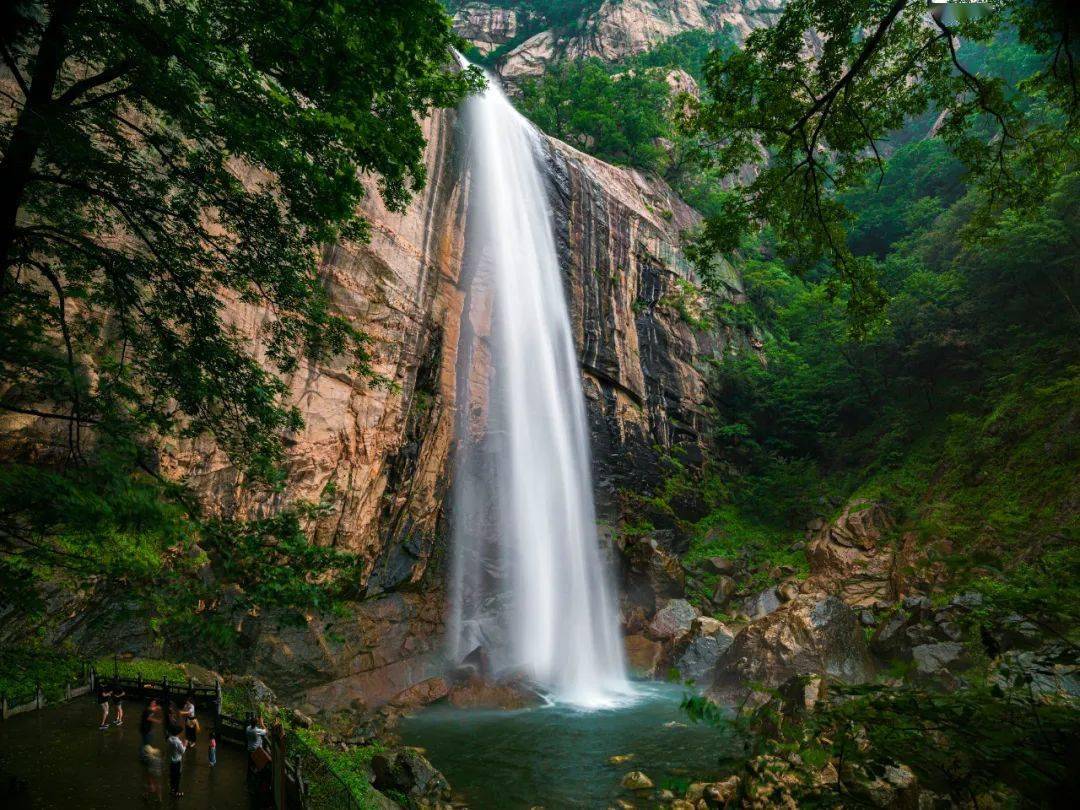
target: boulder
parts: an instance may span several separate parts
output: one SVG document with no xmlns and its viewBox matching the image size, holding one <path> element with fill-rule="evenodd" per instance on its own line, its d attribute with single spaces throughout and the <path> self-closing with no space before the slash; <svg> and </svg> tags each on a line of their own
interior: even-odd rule
<svg viewBox="0 0 1080 810">
<path fill-rule="evenodd" d="M 822 675 L 847 683 L 864 683 L 873 675 L 874 666 L 867 647 L 863 630 L 854 611 L 837 598 L 830 596 L 822 599 L 800 595 L 764 618 L 750 624 L 736 635 L 734 642 L 718 661 L 710 695 L 723 703 L 738 703 L 751 694 L 751 683 L 758 683 L 768 688 L 774 688 L 796 675 Z"/>
<path fill-rule="evenodd" d="M 655 786 L 653 782 L 647 775 L 640 771 L 632 771 L 624 775 L 620 783 L 623 788 L 636 791 L 652 789 Z"/>
<path fill-rule="evenodd" d="M 653 612 L 659 601 L 683 596 L 686 588 L 686 575 L 678 557 L 667 551 L 654 536 L 621 539 L 619 548 L 623 562 L 623 573 L 620 591 L 629 605 L 642 607 L 649 613 Z"/>
<path fill-rule="evenodd" d="M 795 582 L 789 581 L 783 583 L 776 588 L 776 595 L 781 602 L 789 602 L 799 594 L 799 587 Z"/>
<path fill-rule="evenodd" d="M 841 515 L 831 522 L 809 530 L 809 542 L 806 552 L 812 576 L 828 591 L 839 595 L 849 604 L 867 606 L 877 601 L 895 599 L 897 594 L 894 553 L 884 540 L 895 524 L 883 505 L 863 500 L 854 500 L 846 506 Z"/>
<path fill-rule="evenodd" d="M 450 787 L 444 776 L 416 749 L 404 748 L 399 751 L 376 755 L 371 762 L 375 788 L 381 792 L 396 791 L 407 796 L 415 802 L 449 801 L 450 797 Z"/>
<path fill-rule="evenodd" d="M 1080 698 L 1080 658 L 1074 649 L 1056 641 L 1036 651 L 1008 651 L 994 662 L 992 680 L 1004 688 L 1010 687 L 1021 672 L 1031 678 L 1029 687 L 1036 695 L 1050 695 Z"/>
<path fill-rule="evenodd" d="M 736 572 L 738 565 L 736 561 L 730 558 L 722 557 L 710 557 L 705 562 L 707 568 L 717 574 L 730 576 Z"/>
<path fill-rule="evenodd" d="M 912 648 L 911 653 L 917 672 L 920 676 L 929 677 L 936 676 L 945 671 L 956 672 L 966 669 L 970 665 L 970 661 L 964 646 L 957 642 L 941 642 L 919 645 Z"/>
<path fill-rule="evenodd" d="M 532 685 L 523 677 L 509 677 L 499 681 L 493 681 L 475 675 L 465 683 L 450 687 L 447 698 L 450 704 L 458 708 L 482 708 L 511 710 L 537 705 L 543 701 Z"/>
<path fill-rule="evenodd" d="M 731 576 L 725 575 L 719 575 L 711 599 L 714 604 L 718 606 L 722 606 L 726 604 L 737 589 L 737 583 Z"/>
<path fill-rule="evenodd" d="M 691 633 L 697 636 L 710 636 L 728 632 L 725 624 L 719 620 L 708 616 L 699 616 L 692 621 L 691 628 Z"/>
<path fill-rule="evenodd" d="M 691 639 L 676 660 L 675 665 L 681 680 L 697 683 L 707 683 L 720 657 L 733 642 L 734 638 L 730 631 L 713 635 L 697 636 Z"/>
<path fill-rule="evenodd" d="M 684 795 L 685 799 L 693 804 L 702 799 L 705 789 L 709 783 L 703 782 L 696 782 L 689 785 Z"/>
<path fill-rule="evenodd" d="M 782 604 L 775 588 L 771 587 L 743 601 L 742 612 L 752 619 L 759 619 L 772 613 Z"/>
<path fill-rule="evenodd" d="M 872 779 L 857 781 L 851 787 L 853 798 L 864 806 L 887 808 L 891 810 L 915 810 L 920 807 L 918 782 L 914 774 L 906 765 L 886 766 L 882 775 Z"/>
<path fill-rule="evenodd" d="M 303 728 L 311 728 L 314 724 L 314 720 L 309 716 L 300 710 L 294 708 L 291 712 L 291 716 L 294 724 Z"/>
<path fill-rule="evenodd" d="M 648 631 L 649 636 L 657 640 L 672 641 L 689 632 L 693 621 L 700 615 L 698 610 L 687 601 L 683 599 L 672 599 L 658 611 L 649 625 Z"/>
<path fill-rule="evenodd" d="M 708 808 L 721 808 L 733 805 L 738 796 L 741 780 L 739 776 L 733 775 L 727 779 L 707 785 L 703 790 L 702 796 Z"/>
<path fill-rule="evenodd" d="M 643 635 L 637 634 L 624 637 L 624 645 L 628 664 L 632 672 L 639 677 L 650 678 L 655 676 L 658 667 L 663 657 L 663 646 Z"/>
<path fill-rule="evenodd" d="M 912 611 L 899 610 L 889 615 L 879 622 L 871 641 L 872 650 L 884 660 L 911 661 L 913 647 L 944 641 L 936 626 L 929 621 L 925 621 L 920 607 Z"/>
</svg>

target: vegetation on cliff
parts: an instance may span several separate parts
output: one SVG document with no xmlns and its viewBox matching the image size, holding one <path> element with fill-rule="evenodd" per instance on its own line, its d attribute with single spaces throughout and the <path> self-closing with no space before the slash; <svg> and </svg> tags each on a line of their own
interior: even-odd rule
<svg viewBox="0 0 1080 810">
<path fill-rule="evenodd" d="M 478 79 L 449 69 L 447 53 L 456 40 L 438 0 L 397 3 L 200 2 L 189 4 L 54 0 L 8 4 L 3 13 L 3 89 L 11 110 L 0 119 L 0 359 L 5 447 L 0 473 L 0 591 L 3 603 L 27 617 L 43 610 L 40 584 L 61 578 L 72 593 L 89 581 L 137 614 L 182 618 L 191 632 L 211 628 L 193 614 L 217 603 L 229 582 L 242 585 L 235 606 L 309 604 L 324 593 L 325 574 L 341 566 L 341 554 L 311 546 L 302 527 L 304 506 L 252 523 L 206 520 L 192 498 L 159 470 L 160 451 L 210 437 L 251 486 L 276 486 L 283 438 L 302 424 L 281 377 L 305 363 L 335 358 L 374 383 L 364 337 L 346 317 L 330 312 L 319 268 L 319 247 L 337 239 L 365 239 L 368 226 L 357 214 L 365 174 L 375 176 L 387 207 L 399 210 L 424 181 L 422 115 L 434 107 L 454 105 Z M 272 313 L 262 345 L 253 347 L 226 310 L 230 306 L 260 306 Z"/>
<path fill-rule="evenodd" d="M 855 498 L 881 504 L 896 521 L 887 534 L 891 544 L 914 540 L 915 555 L 898 573 L 904 592 L 955 605 L 962 618 L 952 631 L 968 659 L 962 678 L 947 685 L 901 664 L 883 684 L 833 689 L 810 713 L 782 694 L 745 720 L 753 751 L 741 787 L 744 795 L 830 806 L 882 801 L 918 784 L 965 806 L 992 802 L 1052 805 L 1069 793 L 1080 710 L 1066 676 L 1076 664 L 1080 466 L 1077 444 L 1080 297 L 1080 208 L 1074 18 L 1062 5 L 1019 3 L 967 22 L 928 21 L 916 4 L 828 4 L 791 2 L 777 27 L 751 36 L 744 51 L 714 58 L 705 71 L 711 96 L 699 107 L 697 123 L 720 144 L 716 165 L 729 172 L 748 161 L 758 164 L 757 180 L 731 192 L 705 232 L 705 251 L 740 248 L 746 303 L 718 297 L 716 320 L 750 329 L 761 340 L 762 356 L 726 357 L 714 364 L 715 445 L 705 484 L 707 518 L 690 525 L 692 559 L 756 536 L 762 559 L 786 553 L 808 519 L 828 520 Z M 820 61 L 796 59 L 810 28 L 830 34 Z M 1021 622 L 1030 629 L 1021 652 L 1000 643 L 1001 635 Z M 708 705 L 692 700 L 694 714 L 713 716 Z"/>
</svg>

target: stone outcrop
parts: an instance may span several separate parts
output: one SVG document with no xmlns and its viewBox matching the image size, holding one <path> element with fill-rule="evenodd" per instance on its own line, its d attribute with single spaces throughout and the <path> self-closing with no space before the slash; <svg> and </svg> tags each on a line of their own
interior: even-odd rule
<svg viewBox="0 0 1080 810">
<path fill-rule="evenodd" d="M 550 29 L 537 33 L 513 49 L 499 62 L 498 69 L 502 75 L 513 79 L 540 74 L 551 61 L 563 58 L 598 58 L 608 62 L 646 51 L 672 36 L 692 30 L 730 31 L 734 39 L 740 42 L 754 30 L 772 24 L 782 10 L 783 0 L 730 0 L 723 2 L 708 0 L 604 0 L 596 10 L 571 30 L 559 36 Z"/>
<path fill-rule="evenodd" d="M 527 22 L 526 14 L 522 9 L 509 8 L 482 2 L 465 2 L 458 7 L 453 16 L 454 31 L 475 47 L 482 53 L 486 54 L 511 41 L 516 37 Z"/>
<path fill-rule="evenodd" d="M 850 605 L 867 606 L 894 601 L 900 597 L 904 588 L 902 569 L 911 564 L 916 543 L 912 535 L 895 540 L 889 536 L 895 523 L 882 504 L 856 499 L 848 504 L 836 519 L 827 523 L 819 519 L 808 526 L 806 551 L 812 577 L 817 586 L 840 597 Z"/>
<path fill-rule="evenodd" d="M 766 617 L 750 624 L 736 635 L 734 641 L 718 662 L 709 695 L 724 703 L 737 703 L 751 695 L 752 683 L 774 688 L 796 675 L 821 675 L 847 683 L 862 683 L 872 676 L 875 668 L 855 611 L 833 596 L 821 598 L 802 595 L 783 605 Z"/>
<path fill-rule="evenodd" d="M 578 347 L 587 404 L 599 505 L 602 513 L 619 487 L 644 493 L 659 483 L 662 473 L 658 451 L 681 446 L 690 465 L 701 458 L 702 435 L 706 427 L 705 382 L 699 358 L 721 355 L 733 344 L 749 351 L 749 336 L 734 330 L 702 332 L 670 302 L 692 288 L 692 271 L 681 252 L 681 234 L 699 223 L 699 216 L 662 183 L 635 171 L 614 167 L 549 138 L 548 161 L 549 194 L 561 266 L 565 275 L 573 332 Z M 731 298 L 742 300 L 741 280 L 730 271 Z"/>
<path fill-rule="evenodd" d="M 706 685 L 711 681 L 713 673 L 720 659 L 734 642 L 734 635 L 722 622 L 706 617 L 695 619 L 687 639 L 681 644 L 676 653 L 674 665 L 681 680 Z"/>
<path fill-rule="evenodd" d="M 663 645 L 641 634 L 632 634 L 624 637 L 624 642 L 627 664 L 632 674 L 642 678 L 651 678 L 655 676 L 663 659 L 664 651 Z"/>
<path fill-rule="evenodd" d="M 690 631 L 694 621 L 699 615 L 699 611 L 683 599 L 673 599 L 658 611 L 648 627 L 648 635 L 652 638 L 659 641 L 675 641 Z"/>
<path fill-rule="evenodd" d="M 396 752 L 375 755 L 370 764 L 374 775 L 373 784 L 377 790 L 402 794 L 410 799 L 410 806 L 443 806 L 444 802 L 449 802 L 451 795 L 450 786 L 445 778 L 422 754 L 418 749 L 406 748 Z"/>
<path fill-rule="evenodd" d="M 435 675 L 439 658 L 438 634 L 442 626 L 443 600 L 441 592 L 425 593 L 393 593 L 346 605 L 344 616 L 309 615 L 301 626 L 254 619 L 243 628 L 253 657 L 249 665 L 289 697 L 295 697 L 312 711 L 330 711 L 347 708 L 374 708 L 392 700 L 401 701 L 409 697 L 408 689 Z M 418 691 L 410 697 L 420 699 Z"/>
</svg>

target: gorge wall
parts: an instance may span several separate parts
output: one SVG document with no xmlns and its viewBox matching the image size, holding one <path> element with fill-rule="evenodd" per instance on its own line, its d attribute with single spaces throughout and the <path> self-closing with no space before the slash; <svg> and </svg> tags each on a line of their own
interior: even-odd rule
<svg viewBox="0 0 1080 810">
<path fill-rule="evenodd" d="M 455 31 L 485 55 L 497 50 L 495 67 L 504 78 L 514 80 L 542 74 L 551 63 L 563 59 L 572 60 L 594 58 L 611 62 L 646 51 L 673 36 L 693 30 L 729 31 L 735 41 L 742 42 L 752 31 L 774 24 L 787 0 L 607 0 L 584 6 L 584 13 L 570 25 L 553 25 L 540 8 L 507 0 L 467 0 L 450 4 L 454 11 Z"/>
<path fill-rule="evenodd" d="M 425 677 L 439 652 L 450 489 L 459 374 L 468 374 L 474 392 L 487 373 L 491 296 L 462 278 L 468 177 L 454 112 L 441 112 L 427 123 L 428 184 L 404 213 L 387 212 L 373 187 L 364 210 L 373 227 L 369 244 L 341 243 L 325 250 L 321 271 L 334 306 L 372 337 L 373 367 L 385 380 L 375 385 L 350 371 L 344 361 L 326 366 L 302 365 L 289 381 L 306 426 L 288 439 L 287 484 L 272 500 L 258 500 L 238 486 L 238 474 L 212 446 L 177 447 L 168 465 L 190 479 L 213 508 L 256 515 L 293 500 L 327 500 L 333 508 L 313 526 L 315 540 L 357 553 L 356 577 L 365 595 L 344 619 L 310 616 L 303 627 L 278 627 L 270 617 L 240 617 L 256 670 L 277 681 L 311 689 L 308 697 L 319 706 L 343 707 L 356 699 L 378 704 Z M 544 157 L 549 198 L 586 397 L 601 520 L 614 518 L 620 487 L 641 491 L 657 473 L 657 455 L 679 445 L 693 456 L 702 442 L 704 382 L 696 357 L 723 352 L 736 335 L 702 333 L 684 316 L 688 298 L 696 297 L 690 269 L 682 255 L 680 232 L 695 225 L 698 216 L 659 181 L 606 164 L 548 138 Z M 236 306 L 235 322 L 258 342 L 269 315 L 259 309 Z M 483 397 L 469 407 L 483 408 Z"/>
</svg>

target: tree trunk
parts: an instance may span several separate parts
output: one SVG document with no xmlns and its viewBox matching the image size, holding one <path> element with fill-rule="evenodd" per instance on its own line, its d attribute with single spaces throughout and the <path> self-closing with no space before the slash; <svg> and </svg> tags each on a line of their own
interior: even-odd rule
<svg viewBox="0 0 1080 810">
<path fill-rule="evenodd" d="M 66 56 L 67 29 L 81 0 L 56 0 L 50 18 L 42 34 L 29 83 L 28 93 L 12 134 L 4 149 L 3 159 L 0 163 L 0 295 L 6 294 L 16 229 L 17 215 L 24 202 L 25 191 L 37 156 L 50 124 L 52 100 Z"/>
</svg>

